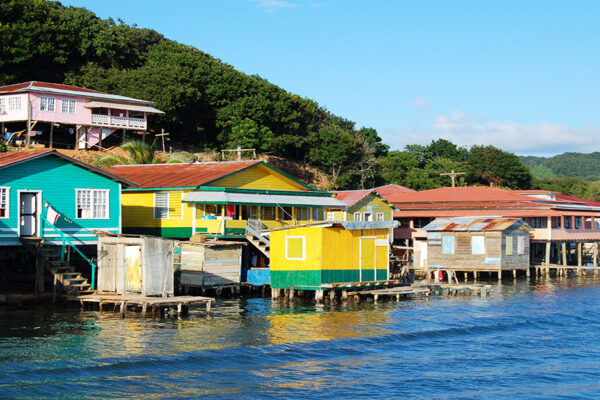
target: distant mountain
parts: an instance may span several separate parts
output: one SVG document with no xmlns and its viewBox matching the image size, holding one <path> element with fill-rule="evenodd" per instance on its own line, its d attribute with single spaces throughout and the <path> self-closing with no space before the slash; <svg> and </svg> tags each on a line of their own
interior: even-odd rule
<svg viewBox="0 0 600 400">
<path fill-rule="evenodd" d="M 595 181 L 600 180 L 600 152 L 586 153 L 581 153 L 569 152 L 550 157 L 521 156 L 520 158 L 523 163 L 530 168 L 533 175 L 539 179 L 543 179 L 559 177 L 563 178 L 574 177 L 589 181 Z"/>
</svg>

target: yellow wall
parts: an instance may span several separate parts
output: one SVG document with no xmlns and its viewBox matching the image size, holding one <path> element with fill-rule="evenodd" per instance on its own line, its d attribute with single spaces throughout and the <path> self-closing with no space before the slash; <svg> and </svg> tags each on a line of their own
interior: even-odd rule
<svg viewBox="0 0 600 400">
<path fill-rule="evenodd" d="M 305 191 L 309 189 L 280 174 L 263 165 L 259 164 L 242 171 L 208 184 L 207 186 L 245 189 L 266 190 L 289 190 L 296 191 L 300 190 Z"/>
<path fill-rule="evenodd" d="M 145 191 L 122 192 L 122 219 L 123 227 L 192 227 L 192 205 L 187 203 L 181 203 L 181 198 L 191 190 L 180 190 Z M 170 219 L 154 219 L 154 192 L 169 192 L 169 209 Z"/>
<path fill-rule="evenodd" d="M 384 213 L 384 221 L 393 221 L 393 207 L 377 196 L 373 194 L 370 194 L 347 210 L 347 221 L 354 221 L 354 213 L 358 212 L 361 213 L 361 221 L 364 221 L 364 213 L 368 212 L 372 213 L 372 221 L 377 221 L 377 213 Z"/>
<path fill-rule="evenodd" d="M 388 241 L 388 229 L 360 230 L 346 230 L 342 228 L 304 227 L 271 232 L 271 255 L 270 266 L 271 270 L 287 271 L 292 270 L 317 270 L 321 269 L 338 270 L 359 269 L 360 263 L 360 238 L 365 236 Z M 302 261 L 298 260 L 288 260 L 285 256 L 285 241 L 287 236 L 304 236 L 306 241 L 306 259 Z M 387 247 L 377 247 L 377 269 L 387 269 Z"/>
<path fill-rule="evenodd" d="M 323 243 L 322 239 L 323 233 L 323 228 L 315 227 L 303 227 L 277 231 L 270 232 L 270 270 L 277 270 L 285 271 L 294 270 L 320 270 L 322 267 L 322 259 L 321 255 Z M 286 259 L 286 237 L 305 236 L 305 260 L 290 260 Z"/>
</svg>

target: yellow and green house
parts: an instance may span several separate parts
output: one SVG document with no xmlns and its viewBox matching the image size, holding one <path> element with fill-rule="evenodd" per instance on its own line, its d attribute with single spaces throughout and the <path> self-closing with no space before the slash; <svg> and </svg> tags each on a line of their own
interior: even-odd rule
<svg viewBox="0 0 600 400">
<path fill-rule="evenodd" d="M 122 165 L 110 167 L 106 171 L 130 180 L 141 186 L 133 190 L 124 189 L 122 193 L 123 233 L 144 234 L 174 238 L 188 238 L 194 234 L 231 238 L 244 238 L 246 233 L 246 224 L 248 220 L 260 221 L 269 229 L 324 220 L 328 212 L 345 209 L 347 205 L 334 198 L 331 193 L 318 191 L 262 161 L 250 160 L 248 161 L 212 162 L 177 164 Z"/>
<path fill-rule="evenodd" d="M 388 236 L 389 230 L 398 225 L 396 221 L 352 222 L 331 222 L 310 226 L 286 227 L 270 231 L 271 250 L 270 269 L 271 287 L 277 289 L 288 289 L 292 286 L 299 290 L 321 290 L 335 284 L 346 284 L 351 286 L 358 283 L 385 281 L 389 279 L 389 256 L 390 244 Z"/>
</svg>

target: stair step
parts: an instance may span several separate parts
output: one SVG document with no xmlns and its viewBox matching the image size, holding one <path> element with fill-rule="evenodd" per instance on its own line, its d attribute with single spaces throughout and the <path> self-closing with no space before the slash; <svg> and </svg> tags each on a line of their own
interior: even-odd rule
<svg viewBox="0 0 600 400">
<path fill-rule="evenodd" d="M 87 280 L 87 278 L 81 277 L 77 277 L 75 278 L 63 278 L 63 280 L 62 281 L 70 286 L 72 286 L 78 283 L 88 283 Z"/>
</svg>

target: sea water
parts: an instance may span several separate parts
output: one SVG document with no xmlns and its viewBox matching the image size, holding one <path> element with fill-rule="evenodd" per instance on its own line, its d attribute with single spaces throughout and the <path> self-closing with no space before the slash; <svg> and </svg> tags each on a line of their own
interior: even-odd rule
<svg viewBox="0 0 600 400">
<path fill-rule="evenodd" d="M 0 398 L 278 398 L 433 398 L 442 399 L 523 398 L 600 398 L 600 280 L 590 277 L 572 278 L 494 282 L 490 297 L 419 297 L 407 300 L 366 301 L 315 305 L 313 301 L 276 302 L 261 298 L 218 300 L 209 316 L 200 308 L 180 320 L 173 314 L 161 319 L 142 319 L 135 312 L 120 320 L 118 313 L 91 311 L 47 305 L 33 308 L 0 308 Z"/>
</svg>

